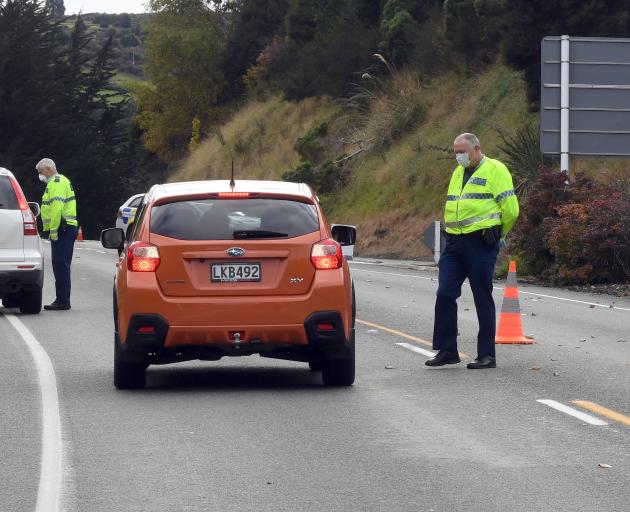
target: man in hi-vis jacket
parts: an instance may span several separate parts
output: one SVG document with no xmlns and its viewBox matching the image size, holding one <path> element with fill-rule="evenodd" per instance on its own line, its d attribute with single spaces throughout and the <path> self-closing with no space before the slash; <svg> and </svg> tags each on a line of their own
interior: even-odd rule
<svg viewBox="0 0 630 512">
<path fill-rule="evenodd" d="M 519 207 L 510 173 L 504 164 L 482 154 L 479 139 L 472 133 L 463 133 L 454 140 L 454 152 L 458 164 L 453 173 L 447 193 L 445 209 L 446 245 L 439 262 L 439 285 L 437 293 L 433 338 L 433 348 L 439 351 L 434 358 L 426 362 L 426 366 L 440 366 L 459 363 L 460 359 L 457 345 L 457 303 L 464 280 L 468 278 L 472 290 L 479 323 L 477 359 L 468 364 L 468 369 L 496 368 L 495 347 L 496 317 L 493 295 L 493 276 L 497 257 L 500 247 L 505 244 L 505 237 L 515 224 L 519 214 Z"/>
<path fill-rule="evenodd" d="M 52 304 L 44 306 L 47 311 L 70 310 L 71 276 L 71 267 L 74 245 L 78 231 L 78 223 L 76 209 L 76 197 L 71 183 L 66 177 L 58 173 L 55 162 L 51 159 L 45 158 L 36 165 L 40 181 L 47 184 L 42 200 L 41 214 L 43 225 L 43 236 L 49 238 L 51 242 L 52 263 L 55 280 L 56 298 Z"/>
</svg>

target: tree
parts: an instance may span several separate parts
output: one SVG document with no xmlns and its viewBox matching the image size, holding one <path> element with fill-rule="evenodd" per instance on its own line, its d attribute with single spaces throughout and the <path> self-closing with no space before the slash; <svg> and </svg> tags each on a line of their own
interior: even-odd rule
<svg viewBox="0 0 630 512">
<path fill-rule="evenodd" d="M 173 161 L 185 156 L 192 134 L 192 120 L 197 117 L 203 126 L 209 122 L 212 116 L 212 109 L 216 104 L 225 82 L 221 69 L 222 44 L 219 20 L 215 12 L 202 0 L 152 0 L 149 5 L 154 11 L 154 15 L 146 26 L 147 36 L 147 65 L 144 70 L 151 83 L 137 83 L 134 87 L 138 103 L 137 124 L 142 129 L 145 146 L 164 160 Z"/>
<path fill-rule="evenodd" d="M 546 36 L 567 34 L 575 36 L 616 37 L 627 37 L 630 30 L 630 0 L 554 0 L 535 2 L 526 0 L 475 0 L 487 24 L 491 24 L 495 34 L 502 34 L 501 42 L 507 62 L 515 68 L 524 70 L 528 86 L 528 95 L 530 100 L 537 101 L 540 93 L 540 49 L 541 39 Z"/>
<path fill-rule="evenodd" d="M 64 0 L 46 0 L 45 5 L 47 10 L 53 18 L 58 18 L 63 17 L 65 13 L 65 9 Z"/>
<path fill-rule="evenodd" d="M 271 90 L 281 90 L 287 99 L 293 100 L 316 95 L 342 96 L 347 90 L 350 78 L 365 67 L 377 44 L 378 38 L 378 30 L 376 26 L 365 23 L 365 18 L 360 18 L 357 0 L 291 0 L 286 17 L 284 38 L 274 39 L 267 48 L 255 68 L 247 75 L 251 78 L 265 77 Z"/>
<path fill-rule="evenodd" d="M 396 65 L 400 65 L 405 63 L 409 60 L 419 28 L 417 23 L 409 11 L 406 0 L 388 0 L 384 7 L 380 30 L 381 32 L 381 46 L 392 62 Z"/>
<path fill-rule="evenodd" d="M 33 168 L 43 156 L 52 157 L 73 182 L 78 198 L 79 216 L 86 232 L 93 235 L 110 224 L 114 212 L 126 190 L 121 176 L 127 159 L 131 157 L 125 126 L 121 122 L 125 102 L 114 102 L 108 90 L 114 70 L 111 65 L 112 37 L 96 53 L 89 49 L 90 38 L 82 19 L 78 18 L 71 35 L 69 47 L 64 41 L 60 27 L 43 5 L 35 0 L 8 0 L 0 3 L 0 70 L 0 161 L 18 175 L 30 200 L 38 200 L 42 191 Z"/>
<path fill-rule="evenodd" d="M 288 0 L 241 0 L 236 8 L 235 19 L 228 36 L 222 60 L 222 66 L 228 86 L 225 97 L 232 98 L 243 92 L 244 86 L 241 78 L 251 66 L 255 64 L 257 58 L 260 53 L 279 30 L 285 16 L 288 5 Z"/>
<path fill-rule="evenodd" d="M 444 24 L 445 34 L 454 50 L 466 57 L 468 67 L 472 68 L 481 61 L 488 61 L 493 49 L 497 46 L 498 41 L 487 36 L 480 12 L 480 6 L 485 2 L 498 3 L 494 0 L 445 0 L 443 7 L 444 13 Z"/>
</svg>

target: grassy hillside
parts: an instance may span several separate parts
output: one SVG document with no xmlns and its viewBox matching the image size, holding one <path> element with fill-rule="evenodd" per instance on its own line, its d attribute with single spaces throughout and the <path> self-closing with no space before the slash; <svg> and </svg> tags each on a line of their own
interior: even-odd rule
<svg viewBox="0 0 630 512">
<path fill-rule="evenodd" d="M 411 128 L 407 129 L 391 144 L 362 152 L 346 162 L 350 177 L 341 191 L 324 196 L 323 203 L 330 221 L 352 223 L 359 226 L 358 252 L 363 255 L 420 258 L 430 256 L 421 241 L 421 234 L 431 221 L 440 218 L 447 182 L 455 164 L 449 149 L 455 136 L 463 131 L 473 131 L 480 136 L 485 153 L 500 158 L 498 128 L 510 133 L 526 122 L 534 120 L 527 108 L 525 85 L 519 73 L 499 63 L 476 77 L 453 73 L 417 86 L 423 114 Z M 229 174 L 230 162 L 234 157 L 238 176 L 244 178 L 280 179 L 284 172 L 298 166 L 299 156 L 294 147 L 296 140 L 326 121 L 330 129 L 322 140 L 322 161 L 329 159 L 335 161 L 362 148 L 354 142 L 366 134 L 359 128 L 353 128 L 351 111 L 325 98 L 313 98 L 292 104 L 276 97 L 263 102 L 252 101 L 235 114 L 217 133 L 209 137 L 171 178 L 177 180 L 226 178 Z M 369 116 L 383 116 L 388 113 L 374 109 L 363 122 L 368 127 L 373 123 Z"/>
</svg>

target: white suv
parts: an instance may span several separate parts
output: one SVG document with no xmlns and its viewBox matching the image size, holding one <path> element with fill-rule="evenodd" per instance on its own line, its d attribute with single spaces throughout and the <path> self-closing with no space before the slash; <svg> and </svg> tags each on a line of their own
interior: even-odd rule
<svg viewBox="0 0 630 512">
<path fill-rule="evenodd" d="M 42 243 L 38 233 L 36 217 L 40 209 L 38 203 L 28 203 L 20 186 L 11 172 L 0 167 L 0 297 L 5 307 L 18 308 L 24 314 L 35 314 L 41 312 L 44 271 L 44 263 Z"/>
</svg>

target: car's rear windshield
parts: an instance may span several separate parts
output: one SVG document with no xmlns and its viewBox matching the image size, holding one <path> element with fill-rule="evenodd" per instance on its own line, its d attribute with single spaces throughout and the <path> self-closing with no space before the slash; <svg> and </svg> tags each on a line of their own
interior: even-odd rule
<svg viewBox="0 0 630 512">
<path fill-rule="evenodd" d="M 0 176 L 0 209 L 16 210 L 19 209 L 18 201 L 8 176 Z"/>
<path fill-rule="evenodd" d="M 249 199 L 211 199 L 191 200 L 169 203 L 154 207 L 151 212 L 151 232 L 167 237 L 184 240 L 227 240 L 250 239 L 278 239 L 295 237 L 314 232 L 319 230 L 319 219 L 315 205 L 291 200 L 267 198 L 251 198 Z"/>
</svg>

